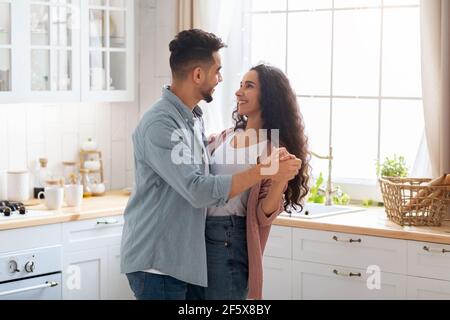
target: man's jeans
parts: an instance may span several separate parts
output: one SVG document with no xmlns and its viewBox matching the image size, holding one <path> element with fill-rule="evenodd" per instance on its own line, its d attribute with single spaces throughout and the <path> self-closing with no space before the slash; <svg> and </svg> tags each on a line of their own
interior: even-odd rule
<svg viewBox="0 0 450 320">
<path fill-rule="evenodd" d="M 137 300 L 195 300 L 203 298 L 203 292 L 204 288 L 184 282 L 167 275 L 163 275 L 144 272 L 135 272 L 126 274 L 131 288 L 134 293 Z"/>
</svg>

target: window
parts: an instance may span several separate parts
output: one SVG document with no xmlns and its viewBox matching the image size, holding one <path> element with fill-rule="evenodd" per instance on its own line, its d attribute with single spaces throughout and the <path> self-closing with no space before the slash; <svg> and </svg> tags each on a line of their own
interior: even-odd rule
<svg viewBox="0 0 450 320">
<path fill-rule="evenodd" d="M 357 185 L 376 185 L 376 162 L 394 154 L 405 156 L 408 166 L 412 168 L 419 148 L 424 126 L 422 103 L 420 61 L 420 9 L 419 0 L 288 0 L 268 1 L 254 0 L 248 2 L 245 14 L 246 26 L 244 30 L 248 35 L 249 43 L 244 46 L 244 56 L 248 58 L 251 66 L 264 61 L 276 66 L 286 72 L 297 94 L 310 142 L 310 148 L 318 154 L 327 155 L 329 143 L 333 146 L 333 182 Z M 322 172 L 327 175 L 328 161 L 312 158 L 313 176 Z"/>
</svg>

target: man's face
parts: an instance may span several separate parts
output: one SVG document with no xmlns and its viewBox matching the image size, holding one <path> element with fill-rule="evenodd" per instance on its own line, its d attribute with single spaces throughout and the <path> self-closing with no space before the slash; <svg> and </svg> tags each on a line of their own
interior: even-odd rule
<svg viewBox="0 0 450 320">
<path fill-rule="evenodd" d="M 209 70 L 206 70 L 206 75 L 203 82 L 200 86 L 200 92 L 203 99 L 209 104 L 213 99 L 212 95 L 215 89 L 219 82 L 222 82 L 222 76 L 220 72 L 221 68 L 221 58 L 219 52 L 213 52 L 213 62 L 210 66 Z"/>
</svg>

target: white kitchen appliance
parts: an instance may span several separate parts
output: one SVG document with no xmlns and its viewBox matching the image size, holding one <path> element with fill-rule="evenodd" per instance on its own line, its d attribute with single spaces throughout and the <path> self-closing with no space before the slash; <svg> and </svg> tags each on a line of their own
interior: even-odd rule
<svg viewBox="0 0 450 320">
<path fill-rule="evenodd" d="M 62 299 L 62 277 L 61 273 L 62 267 L 62 249 L 60 245 L 37 248 L 27 250 L 4 253 L 0 255 L 0 300 L 58 300 Z"/>
</svg>

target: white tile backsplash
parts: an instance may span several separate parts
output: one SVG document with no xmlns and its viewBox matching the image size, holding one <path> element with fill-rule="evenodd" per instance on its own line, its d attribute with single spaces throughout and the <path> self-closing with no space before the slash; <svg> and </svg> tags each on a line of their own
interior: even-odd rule
<svg viewBox="0 0 450 320">
<path fill-rule="evenodd" d="M 126 147 L 126 141 L 112 141 L 112 172 L 114 173 L 112 176 L 111 187 L 114 189 L 123 188 L 126 184 L 126 157 L 125 153 Z"/>
<path fill-rule="evenodd" d="M 45 142 L 45 138 L 44 133 L 45 135 L 44 126 L 45 124 L 44 107 L 40 105 L 27 105 L 27 124 L 26 122 L 27 129 L 27 144 L 42 144 Z"/>
<path fill-rule="evenodd" d="M 95 139 L 102 154 L 104 169 L 104 178 L 108 189 L 114 181 L 114 188 L 120 189 L 128 186 L 127 177 L 133 169 L 133 165 L 127 165 L 128 152 L 132 154 L 132 148 L 131 141 L 128 137 L 136 125 L 139 111 L 137 103 L 116 104 L 104 103 L 72 103 L 60 105 L 34 104 L 25 105 L 15 104 L 8 105 L 0 104 L 0 119 L 7 125 L 0 125 L 0 170 L 20 170 L 27 169 L 34 172 L 38 158 L 45 157 L 49 159 L 48 168 L 53 175 L 62 175 L 62 161 L 79 161 L 79 150 L 82 142 L 90 138 Z M 118 155 L 115 161 L 112 152 L 113 128 L 121 128 L 119 134 L 114 136 L 119 140 L 114 145 L 114 155 Z"/>
<path fill-rule="evenodd" d="M 124 141 L 126 137 L 126 128 L 127 114 L 127 110 L 126 105 L 122 104 L 118 105 L 114 105 L 112 108 L 113 110 L 112 117 L 112 122 L 114 125 L 112 132 L 112 141 Z"/>
</svg>

